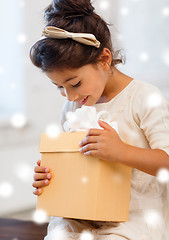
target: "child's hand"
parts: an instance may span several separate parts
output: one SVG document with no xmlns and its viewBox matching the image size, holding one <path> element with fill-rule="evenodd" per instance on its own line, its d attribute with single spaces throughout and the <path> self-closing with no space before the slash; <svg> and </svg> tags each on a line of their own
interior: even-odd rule
<svg viewBox="0 0 169 240">
<path fill-rule="evenodd" d="M 122 141 L 117 133 L 110 125 L 103 121 L 99 120 L 99 125 L 104 129 L 90 129 L 87 134 L 85 138 L 80 142 L 80 152 L 91 156 L 98 157 L 98 158 L 110 161 L 118 161 L 120 162 L 125 156 L 127 146 L 128 145 L 123 142 Z"/>
<path fill-rule="evenodd" d="M 32 185 L 32 186 L 36 188 L 34 192 L 32 192 L 36 195 L 40 195 L 42 192 L 41 186 L 42 187 L 47 186 L 49 183 L 50 178 L 51 180 L 51 174 L 49 173 L 49 169 L 44 167 L 40 166 L 41 160 L 38 160 L 37 163 L 38 166 L 35 167 L 34 172 L 35 172 L 34 177 L 34 181 Z"/>
</svg>

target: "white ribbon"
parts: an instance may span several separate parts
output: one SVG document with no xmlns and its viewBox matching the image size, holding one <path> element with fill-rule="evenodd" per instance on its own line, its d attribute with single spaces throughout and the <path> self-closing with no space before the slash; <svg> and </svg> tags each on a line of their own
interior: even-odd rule
<svg viewBox="0 0 169 240">
<path fill-rule="evenodd" d="M 98 120 L 102 120 L 108 123 L 111 127 L 115 129 L 118 134 L 118 126 L 117 122 L 113 121 L 112 120 L 111 114 L 106 111 L 103 111 L 97 112 L 95 107 L 91 106 L 82 106 L 81 108 L 77 108 L 74 113 L 70 111 L 66 113 L 66 120 L 64 123 L 63 127 L 65 131 L 80 131 L 87 130 L 91 128 L 95 128 L 102 129 L 98 123 Z"/>
<path fill-rule="evenodd" d="M 64 39 L 69 38 L 70 38 L 76 41 L 86 45 L 95 46 L 97 48 L 101 47 L 100 46 L 100 43 L 95 37 L 93 34 L 85 33 L 75 33 L 66 31 L 60 28 L 55 27 L 51 26 L 48 26 L 43 30 L 42 35 L 48 38 Z"/>
</svg>

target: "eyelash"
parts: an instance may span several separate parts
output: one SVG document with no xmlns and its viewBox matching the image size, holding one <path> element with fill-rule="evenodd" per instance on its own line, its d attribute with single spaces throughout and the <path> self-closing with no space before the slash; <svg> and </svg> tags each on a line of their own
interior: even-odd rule
<svg viewBox="0 0 169 240">
<path fill-rule="evenodd" d="M 80 86 L 81 82 L 79 81 L 76 85 L 72 85 L 73 88 L 78 88 L 76 87 Z"/>
<path fill-rule="evenodd" d="M 81 82 L 80 81 L 76 84 L 71 86 L 74 88 L 76 88 L 80 86 Z M 62 86 L 58 86 L 58 89 L 62 89 L 63 87 Z"/>
</svg>

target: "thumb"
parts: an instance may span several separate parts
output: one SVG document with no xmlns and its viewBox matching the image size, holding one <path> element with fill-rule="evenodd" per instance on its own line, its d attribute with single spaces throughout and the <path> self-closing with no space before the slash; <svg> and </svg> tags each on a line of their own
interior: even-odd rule
<svg viewBox="0 0 169 240">
<path fill-rule="evenodd" d="M 105 130 L 111 131 L 115 131 L 114 130 L 107 122 L 100 120 L 98 120 L 98 123 L 100 126 L 101 127 Z"/>
</svg>

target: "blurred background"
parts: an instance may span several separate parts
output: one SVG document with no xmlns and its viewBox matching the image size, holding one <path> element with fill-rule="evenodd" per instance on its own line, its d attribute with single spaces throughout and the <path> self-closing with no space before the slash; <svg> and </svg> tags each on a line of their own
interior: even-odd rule
<svg viewBox="0 0 169 240">
<path fill-rule="evenodd" d="M 61 110 L 64 100 L 59 94 L 56 88 L 39 69 L 35 68 L 30 61 L 29 56 L 30 47 L 41 37 L 41 32 L 44 26 L 43 15 L 43 9 L 52 1 L 46 0 L 7 0 L 0 0 L 0 32 L 1 36 L 0 41 L 0 167 L 1 171 L 0 178 L 0 217 L 8 217 L 22 219 L 31 219 L 36 206 L 36 197 L 32 194 L 33 170 L 37 161 L 40 157 L 39 150 L 40 137 L 47 127 L 53 124 L 59 124 Z M 119 69 L 126 74 L 136 79 L 142 80 L 156 85 L 169 101 L 169 0 L 94 0 L 93 4 L 96 10 L 110 25 L 113 43 L 115 49 L 121 49 L 126 59 L 125 65 L 119 65 Z"/>
</svg>

